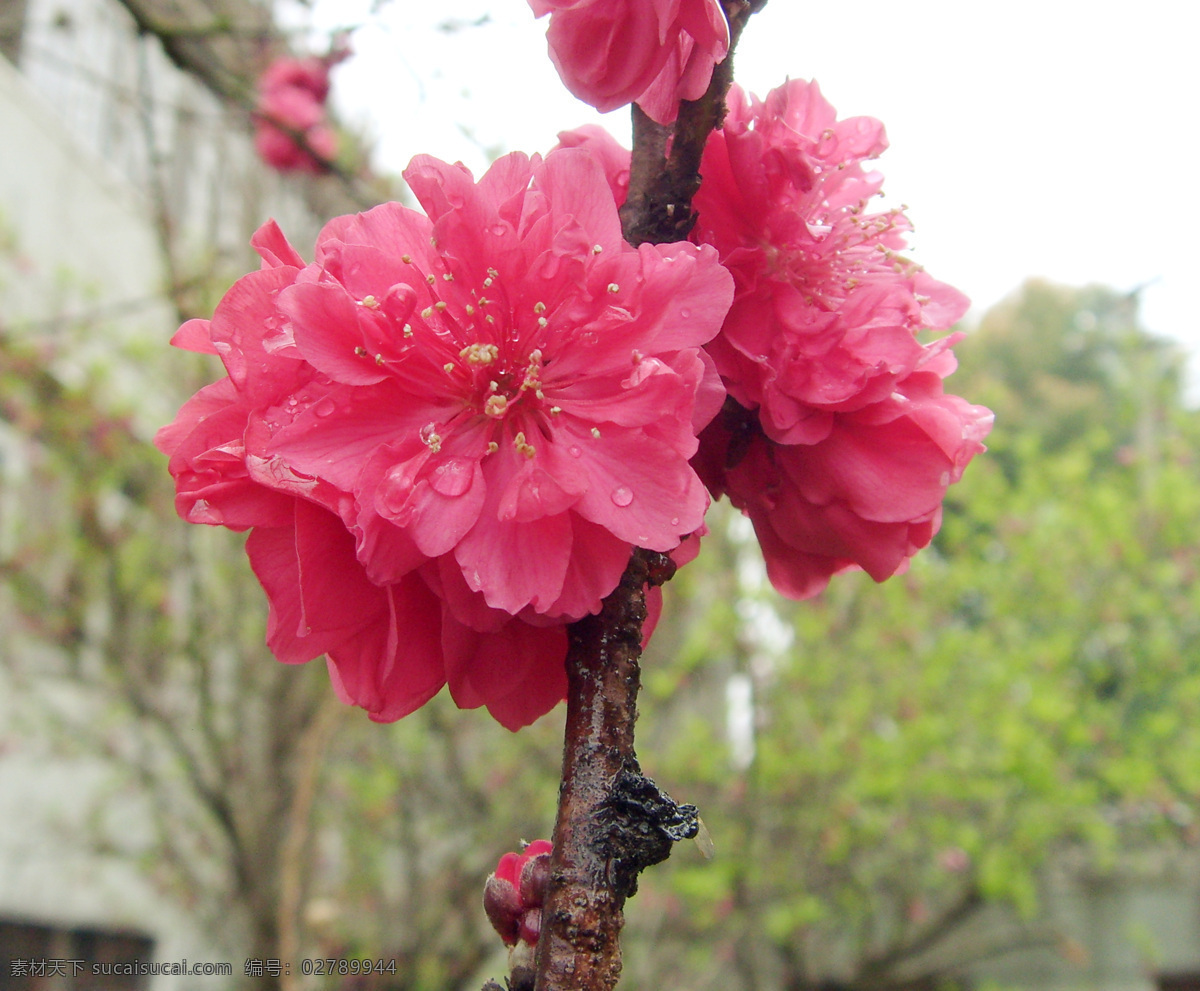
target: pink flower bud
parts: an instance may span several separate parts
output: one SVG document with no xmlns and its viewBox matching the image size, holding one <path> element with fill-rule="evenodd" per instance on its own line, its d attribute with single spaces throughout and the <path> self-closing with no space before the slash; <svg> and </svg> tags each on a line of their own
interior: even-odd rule
<svg viewBox="0 0 1200 991">
<path fill-rule="evenodd" d="M 550 860 L 552 845 L 547 841 L 535 841 L 526 849 L 521 867 L 519 887 L 519 897 L 525 906 L 541 906 L 544 902 L 550 875 Z M 542 848 L 535 851 L 535 847 Z"/>
<path fill-rule="evenodd" d="M 540 932 L 541 910 L 550 876 L 550 857 L 553 849 L 550 841 L 538 840 L 527 845 L 522 853 L 507 853 L 500 858 L 494 873 L 489 876 L 485 884 L 484 907 L 489 920 L 506 945 L 511 947 L 524 943 L 531 947 L 536 945 Z"/>
<path fill-rule="evenodd" d="M 517 892 L 512 883 L 496 874 L 491 874 L 486 881 L 483 901 L 485 912 L 489 920 L 506 945 L 512 946 L 517 942 L 520 929 L 521 903 Z"/>
</svg>

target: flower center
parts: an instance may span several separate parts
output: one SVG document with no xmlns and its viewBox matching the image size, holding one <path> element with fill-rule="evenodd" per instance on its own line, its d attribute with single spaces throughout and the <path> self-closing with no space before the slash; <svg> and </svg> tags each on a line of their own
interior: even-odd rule
<svg viewBox="0 0 1200 991">
<path fill-rule="evenodd" d="M 509 308 L 497 270 L 490 268 L 479 290 L 471 292 L 471 302 L 441 299 L 421 311 L 421 317 L 440 342 L 459 345 L 442 365 L 462 401 L 462 418 L 483 417 L 490 451 L 496 451 L 500 443 L 509 443 L 526 458 L 535 457 L 541 415 L 559 413 L 558 407 L 549 407 L 542 386 L 542 372 L 547 363 L 539 346 L 526 351 L 530 344 L 544 339 L 549 322 L 545 303 L 538 301 L 524 314 Z"/>
<path fill-rule="evenodd" d="M 775 278 L 788 283 L 801 293 L 808 304 L 829 311 L 835 310 L 843 304 L 850 292 L 877 272 L 901 271 L 907 264 L 893 249 L 893 242 L 906 231 L 901 210 L 863 216 L 861 206 L 843 213 L 815 219 L 808 225 L 812 240 L 792 240 L 768 241 L 761 244 L 770 272 Z"/>
<path fill-rule="evenodd" d="M 379 329 L 372 339 L 355 348 L 355 355 L 393 369 L 399 378 L 412 380 L 422 392 L 429 392 L 430 382 L 419 373 L 414 381 L 405 368 L 429 368 L 421 358 L 441 368 L 447 379 L 445 390 L 435 385 L 433 390 L 459 398 L 459 411 L 440 423 L 427 425 L 421 432 L 421 441 L 436 452 L 454 427 L 482 423 L 489 453 L 498 450 L 500 444 L 510 444 L 525 457 L 534 458 L 540 438 L 548 435 L 546 418 L 559 415 L 562 409 L 549 403 L 543 388 L 543 373 L 548 363 L 542 347 L 552 332 L 550 325 L 553 315 L 543 301 L 513 306 L 498 271 L 490 267 L 478 288 L 464 288 L 465 279 L 456 279 L 446 258 L 437 259 L 441 271 L 423 275 L 425 286 L 408 284 L 394 286 L 385 297 L 368 296 L 359 301 L 366 319 Z M 404 254 L 401 260 L 414 265 L 412 257 Z"/>
</svg>

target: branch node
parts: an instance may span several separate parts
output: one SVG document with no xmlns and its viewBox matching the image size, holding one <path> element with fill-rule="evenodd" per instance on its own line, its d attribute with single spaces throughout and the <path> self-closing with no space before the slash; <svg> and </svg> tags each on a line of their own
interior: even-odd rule
<svg viewBox="0 0 1200 991">
<path fill-rule="evenodd" d="M 698 811 L 694 805 L 676 803 L 651 780 L 642 774 L 635 761 L 626 761 L 597 815 L 605 831 L 604 844 L 610 883 L 621 900 L 630 897 L 637 891 L 637 878 L 642 870 L 668 859 L 673 843 L 696 836 L 699 830 Z"/>
</svg>

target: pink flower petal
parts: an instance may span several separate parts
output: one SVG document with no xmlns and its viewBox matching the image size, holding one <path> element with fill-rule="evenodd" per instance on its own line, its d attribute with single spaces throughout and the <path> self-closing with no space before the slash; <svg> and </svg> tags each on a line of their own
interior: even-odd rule
<svg viewBox="0 0 1200 991">
<path fill-rule="evenodd" d="M 375 625 L 329 650 L 329 669 L 332 683 L 343 701 L 363 707 L 375 722 L 392 722 L 416 710 L 440 691 L 445 682 L 441 643 L 441 616 L 438 602 L 419 578 L 412 576 L 387 588 L 389 611 L 387 625 Z"/>
<path fill-rule="evenodd" d="M 291 527 L 257 527 L 247 540 L 247 553 L 254 571 L 270 600 L 267 641 L 276 658 L 288 663 L 306 662 L 368 629 L 388 624 L 389 608 L 387 593 L 368 582 L 354 556 L 353 540 L 335 516 L 302 500 L 294 500 L 294 521 Z"/>
<path fill-rule="evenodd" d="M 567 686 L 565 668 L 567 641 L 565 626 L 538 628 L 513 619 L 496 633 L 481 633 L 447 620 L 443 635 L 447 680 L 452 696 L 460 707 L 469 708 L 485 705 L 494 718 L 511 731 L 528 725 L 551 709 L 565 697 Z"/>
</svg>

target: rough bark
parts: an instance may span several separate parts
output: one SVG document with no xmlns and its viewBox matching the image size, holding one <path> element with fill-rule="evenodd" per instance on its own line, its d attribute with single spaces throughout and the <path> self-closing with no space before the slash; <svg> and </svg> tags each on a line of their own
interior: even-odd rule
<svg viewBox="0 0 1200 991">
<path fill-rule="evenodd" d="M 543 913 L 536 963 L 538 991 L 597 990 L 615 988 L 621 968 L 619 941 L 625 899 L 635 892 L 639 871 L 668 857 L 673 841 L 696 835 L 696 808 L 676 805 L 641 773 L 633 748 L 646 585 L 666 581 L 675 569 L 667 556 L 638 549 L 617 588 L 605 601 L 602 612 L 571 625 L 568 659 L 568 701 L 562 781 L 549 888 Z"/>
<path fill-rule="evenodd" d="M 622 970 L 619 941 L 625 900 L 635 892 L 641 870 L 667 858 L 673 843 L 698 833 L 696 807 L 676 804 L 641 773 L 633 746 L 646 587 L 669 581 L 675 566 L 665 555 L 636 548 L 618 588 L 606 598 L 601 613 L 571 624 L 567 663 L 568 689 L 563 768 L 550 878 L 533 974 L 514 974 L 514 991 L 534 986 L 537 991 L 612 991 Z M 655 124 L 635 104 L 632 108 L 634 137 L 629 195 L 621 213 L 624 235 L 629 244 L 666 243 L 686 239 L 697 219 L 690 203 L 701 183 L 699 168 L 706 137 L 723 121 L 726 94 L 732 80 L 732 49 L 748 17 L 763 6 L 767 0 L 724 0 L 731 28 L 730 56 L 715 69 L 708 91 L 700 100 L 683 102 L 675 126 Z"/>
</svg>

